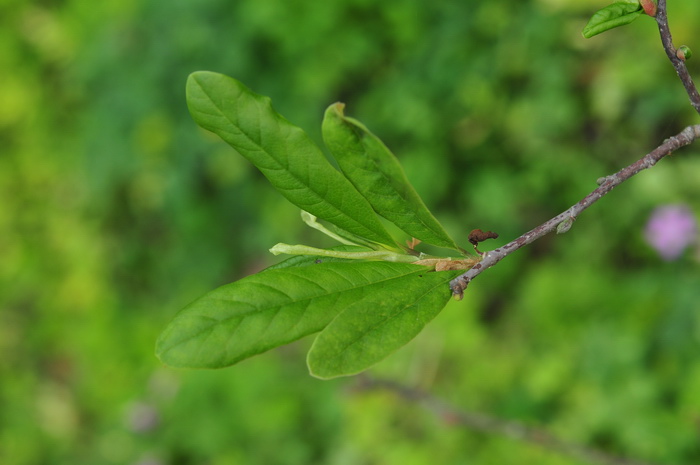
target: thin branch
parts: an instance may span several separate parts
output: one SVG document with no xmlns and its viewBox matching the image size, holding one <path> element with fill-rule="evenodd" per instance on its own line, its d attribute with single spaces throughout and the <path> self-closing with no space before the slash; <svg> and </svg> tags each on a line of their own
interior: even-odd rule
<svg viewBox="0 0 700 465">
<path fill-rule="evenodd" d="M 483 258 L 479 263 L 463 274 L 451 281 L 450 286 L 454 296 L 460 300 L 463 296 L 464 291 L 472 279 L 510 254 L 556 229 L 559 224 L 567 222 L 569 226 L 571 221 L 575 220 L 579 214 L 623 182 L 645 169 L 652 167 L 663 158 L 678 149 L 688 145 L 700 137 L 700 125 L 688 126 L 677 135 L 668 139 L 662 144 L 639 160 L 614 174 L 598 180 L 599 186 L 580 201 L 565 211 L 500 248 L 484 253 Z"/>
<path fill-rule="evenodd" d="M 657 11 L 655 18 L 657 23 L 661 38 L 662 45 L 669 59 L 673 65 L 690 99 L 692 105 L 699 114 L 700 112 L 700 94 L 695 86 L 684 61 L 677 54 L 677 50 L 674 46 L 668 23 L 666 3 L 666 0 L 658 0 Z"/>
<path fill-rule="evenodd" d="M 374 390 L 383 389 L 391 392 L 406 400 L 418 403 L 435 415 L 452 425 L 458 425 L 470 430 L 504 437 L 540 446 L 548 450 L 596 465 L 655 465 L 650 463 L 614 456 L 596 449 L 586 447 L 563 440 L 540 428 L 531 427 L 521 423 L 502 419 L 483 414 L 464 411 L 424 391 L 399 384 L 392 381 L 378 379 L 364 375 L 358 378 L 360 383 L 356 390 Z"/>
<path fill-rule="evenodd" d="M 602 180 L 599 187 L 571 208 L 500 248 L 484 254 L 482 261 L 466 272 L 452 281 L 450 285 L 454 296 L 461 299 L 464 291 L 472 279 L 486 269 L 492 266 L 509 254 L 523 246 L 530 243 L 555 229 L 560 224 L 568 229 L 579 213 L 590 206 L 615 187 L 640 171 L 654 165 L 662 158 L 681 147 L 689 144 L 700 136 L 700 126 L 689 126 L 676 136 L 669 139 L 637 162 Z M 678 56 L 677 50 L 674 46 L 668 23 L 666 0 L 658 0 L 657 11 L 655 17 L 660 33 L 662 45 L 688 94 L 692 106 L 700 114 L 700 95 L 691 77 L 683 59 Z"/>
</svg>

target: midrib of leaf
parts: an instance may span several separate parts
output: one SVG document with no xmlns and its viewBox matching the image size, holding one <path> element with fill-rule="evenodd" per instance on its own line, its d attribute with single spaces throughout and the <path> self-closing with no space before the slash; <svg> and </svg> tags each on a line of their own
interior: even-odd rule
<svg viewBox="0 0 700 465">
<path fill-rule="evenodd" d="M 346 292 L 351 290 L 356 291 L 363 290 L 369 286 L 378 286 L 384 283 L 403 278 L 416 274 L 426 272 L 429 268 L 419 265 L 413 265 L 421 268 L 401 275 L 388 277 L 380 280 L 372 281 L 366 278 L 365 284 L 355 286 L 344 276 L 331 270 L 329 272 L 348 282 L 348 287 L 341 289 L 332 289 L 324 288 L 318 283 L 309 279 L 302 275 L 296 275 L 299 279 L 306 280 L 308 284 L 320 289 L 322 291 L 317 295 L 311 295 L 296 300 L 286 293 L 266 283 L 256 283 L 258 286 L 265 287 L 287 298 L 289 302 L 269 307 L 265 310 L 259 310 L 255 309 L 250 311 L 238 314 L 234 317 L 225 318 L 220 320 L 211 319 L 217 323 L 221 323 L 239 318 L 242 319 L 249 315 L 261 312 L 276 313 L 287 305 L 306 303 L 305 307 L 308 308 L 312 301 L 320 297 Z M 251 305 L 247 302 L 217 298 L 216 300 L 230 304 Z"/>
<path fill-rule="evenodd" d="M 274 290 L 278 294 L 282 295 L 288 301 L 263 309 L 254 309 L 226 318 L 218 319 L 200 315 L 198 316 L 211 321 L 210 325 L 204 327 L 193 335 L 209 337 L 217 326 L 226 324 L 233 321 L 238 320 L 234 329 L 229 336 L 226 346 L 227 348 L 231 340 L 235 338 L 240 327 L 247 317 L 258 315 L 269 315 L 270 317 L 265 330 L 261 331 L 258 340 L 263 339 L 275 319 L 286 306 L 302 304 L 302 310 L 295 324 L 287 329 L 291 331 L 296 328 L 306 315 L 310 305 L 317 299 L 336 295 L 336 302 L 341 293 L 351 291 L 364 292 L 365 288 L 395 279 L 399 279 L 421 271 L 418 271 L 403 275 L 391 277 L 376 281 L 368 281 L 362 285 L 353 287 L 351 283 L 344 289 L 329 290 L 312 281 L 306 281 L 322 291 L 317 294 L 307 296 L 303 298 L 295 299 L 288 294 L 265 283 L 254 283 L 258 286 Z M 249 307 L 251 303 L 241 300 L 230 300 L 222 298 L 215 299 L 229 306 L 243 305 Z M 207 350 L 204 344 L 199 351 Z M 304 276 L 296 275 L 303 280 Z"/>
<path fill-rule="evenodd" d="M 367 298 L 375 287 L 379 293 L 385 284 L 426 272 L 426 267 L 415 265 L 375 262 L 345 263 L 341 261 L 311 266 L 317 271 L 309 276 L 308 268 L 283 268 L 262 272 L 213 291 L 186 307 L 174 319 L 162 334 L 157 345 L 157 352 L 162 361 L 171 366 L 197 368 L 227 366 L 254 355 L 321 330 L 342 310 Z M 214 347 L 207 343 L 219 328 L 225 328 L 227 333 L 224 340 Z M 285 311 L 285 306 L 294 317 L 280 327 L 274 327 L 276 319 Z M 241 327 L 246 321 L 253 326 L 264 322 L 264 327 L 256 328 L 255 335 L 240 333 Z M 284 285 L 302 293 L 295 296 L 272 285 L 278 279 L 284 281 Z M 184 354 L 177 348 L 185 344 L 189 349 L 193 343 L 197 347 L 195 356 Z M 269 299 L 273 292 L 268 292 L 262 302 L 254 302 L 257 297 L 265 294 L 265 289 L 274 291 L 275 298 Z M 336 277 L 324 285 L 319 279 L 332 273 Z M 246 298 L 226 297 L 227 292 L 237 292 Z M 321 302 L 324 307 L 323 311 L 317 307 L 309 314 L 311 306 Z M 236 352 L 235 356 L 221 356 L 222 350 L 227 353 Z M 241 335 L 241 344 L 236 348 L 235 339 Z M 353 277 L 363 281 L 359 284 L 352 281 Z M 223 313 L 222 318 L 217 318 L 216 313 Z M 244 309 L 237 314 L 236 307 Z M 301 323 L 308 325 L 300 328 Z"/>
<path fill-rule="evenodd" d="M 296 181 L 304 187 L 295 188 L 300 190 L 307 188 L 312 192 L 322 199 L 320 195 L 308 185 L 308 178 L 303 180 L 287 169 L 289 166 L 289 157 L 285 155 L 286 166 L 276 157 L 275 157 L 260 144 L 246 134 L 246 133 L 239 129 L 238 122 L 230 118 L 222 109 L 222 105 L 217 103 L 210 93 L 207 92 L 204 87 L 200 85 L 202 91 L 212 103 L 218 112 L 215 114 L 198 111 L 205 114 L 222 119 L 228 123 L 226 126 L 222 125 L 223 129 L 219 129 L 220 132 L 228 134 L 236 138 L 242 138 L 257 150 L 267 155 L 272 161 L 276 162 L 276 166 L 264 168 L 269 170 L 286 171 Z M 262 118 L 259 110 L 256 121 L 260 122 Z M 258 135 L 258 139 L 263 141 L 262 130 Z M 289 132 L 284 136 L 289 140 Z M 281 129 L 277 121 L 274 123 Z M 238 90 L 239 94 L 243 93 L 239 88 Z M 237 131 L 230 130 L 235 128 Z M 232 129 L 224 129 L 228 127 Z M 260 168 L 258 164 L 255 165 Z"/>
<path fill-rule="evenodd" d="M 428 209 L 409 181 L 398 160 L 383 142 L 359 121 L 344 115 L 344 103 L 335 103 L 326 109 L 322 126 L 324 141 L 345 175 L 355 187 L 368 201 L 375 211 L 411 236 L 431 244 L 454 249 L 464 253 L 456 244 Z"/>
<path fill-rule="evenodd" d="M 393 181 L 385 174 L 384 170 L 379 167 L 379 164 L 374 157 L 369 156 L 368 158 L 375 170 L 368 170 L 361 168 L 365 171 L 376 173 L 378 173 L 387 185 L 391 186 L 394 191 L 406 204 L 410 204 L 413 199 L 407 194 L 407 190 L 398 188 Z M 416 212 L 415 216 L 408 213 L 401 214 L 405 217 L 413 217 L 417 219 L 419 224 L 431 231 L 437 236 L 441 235 L 442 231 L 437 230 L 431 225 L 426 222 L 421 213 Z M 363 132 L 354 126 L 351 126 L 352 131 L 356 134 L 359 140 L 363 140 Z M 379 193 L 374 190 L 373 194 L 379 196 L 389 199 L 392 196 Z M 413 220 L 412 224 L 417 224 Z"/>
</svg>

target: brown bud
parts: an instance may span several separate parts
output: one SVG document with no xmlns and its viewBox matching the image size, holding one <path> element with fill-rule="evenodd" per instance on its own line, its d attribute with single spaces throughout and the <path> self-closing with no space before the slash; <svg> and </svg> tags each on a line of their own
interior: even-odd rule
<svg viewBox="0 0 700 465">
<path fill-rule="evenodd" d="M 500 236 L 496 233 L 489 231 L 485 232 L 480 229 L 473 229 L 469 234 L 468 239 L 471 244 L 475 246 L 480 242 L 484 241 L 488 239 L 495 239 Z"/>
<path fill-rule="evenodd" d="M 653 17 L 656 15 L 657 9 L 657 5 L 655 0 L 640 0 L 640 4 L 647 15 Z"/>
<path fill-rule="evenodd" d="M 409 250 L 414 250 L 416 246 L 420 244 L 421 242 L 420 240 L 415 238 L 416 237 L 412 237 L 411 240 L 407 240 L 406 243 Z"/>
</svg>

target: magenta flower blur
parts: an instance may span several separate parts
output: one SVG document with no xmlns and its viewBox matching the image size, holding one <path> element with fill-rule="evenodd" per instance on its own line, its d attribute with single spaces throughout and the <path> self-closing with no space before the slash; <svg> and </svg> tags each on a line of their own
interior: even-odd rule
<svg viewBox="0 0 700 465">
<path fill-rule="evenodd" d="M 646 226 L 645 239 L 660 255 L 663 259 L 669 261 L 677 259 L 689 245 L 695 242 L 698 236 L 698 226 L 697 221 L 690 209 L 683 205 L 667 205 L 656 209 L 652 214 Z"/>
</svg>

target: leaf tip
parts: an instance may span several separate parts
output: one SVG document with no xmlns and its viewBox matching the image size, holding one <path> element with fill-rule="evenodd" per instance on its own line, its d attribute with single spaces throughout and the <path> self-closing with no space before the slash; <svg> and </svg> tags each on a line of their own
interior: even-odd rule
<svg viewBox="0 0 700 465">
<path fill-rule="evenodd" d="M 156 342 L 154 350 L 154 354 L 158 361 L 165 366 L 171 367 L 175 367 L 169 359 L 168 354 L 169 350 L 165 343 L 164 336 L 162 333 Z"/>
<path fill-rule="evenodd" d="M 190 73 L 187 78 L 187 86 L 194 84 L 200 84 L 200 81 L 209 77 L 220 75 L 217 73 L 211 71 L 199 70 Z"/>
<path fill-rule="evenodd" d="M 336 111 L 340 114 L 342 115 L 344 114 L 345 104 L 346 103 L 340 102 L 335 102 L 335 103 L 331 105 L 334 109 Z"/>
<path fill-rule="evenodd" d="M 346 377 L 355 375 L 365 370 L 360 370 L 356 372 L 349 373 L 344 370 L 337 368 L 334 369 L 327 366 L 320 360 L 315 360 L 312 350 L 307 355 L 307 366 L 310 376 L 320 380 L 326 381 L 342 377 Z"/>
<path fill-rule="evenodd" d="M 315 359 L 312 346 L 312 349 L 307 353 L 306 362 L 309 375 L 320 380 L 329 380 L 338 377 L 323 372 L 323 367 Z"/>
<path fill-rule="evenodd" d="M 345 119 L 344 111 L 345 107 L 345 103 L 341 102 L 336 102 L 328 106 L 326 112 L 326 116 L 332 116 L 336 117 L 340 119 Z"/>
<path fill-rule="evenodd" d="M 326 376 L 322 374 L 317 373 L 311 366 L 308 366 L 308 371 L 310 376 L 317 379 L 324 381 L 329 380 L 334 378 L 334 376 Z"/>
</svg>

